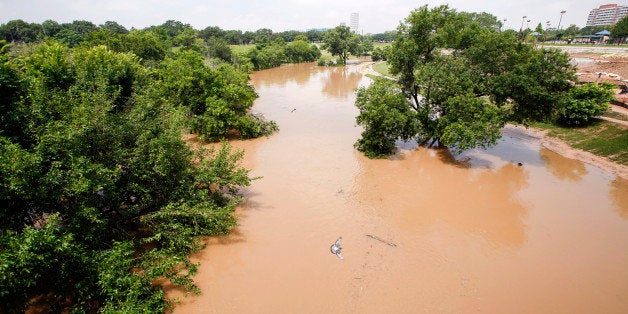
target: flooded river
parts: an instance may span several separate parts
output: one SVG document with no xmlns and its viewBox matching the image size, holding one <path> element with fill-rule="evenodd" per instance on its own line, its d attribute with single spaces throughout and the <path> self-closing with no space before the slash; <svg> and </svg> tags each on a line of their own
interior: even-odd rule
<svg viewBox="0 0 628 314">
<path fill-rule="evenodd" d="M 260 96 L 254 108 L 279 124 L 281 131 L 268 138 L 232 143 L 246 152 L 244 166 L 262 178 L 243 191 L 245 200 L 238 210 L 239 226 L 228 236 L 209 239 L 207 248 L 193 258 L 201 264 L 195 279 L 203 294 L 183 298 L 175 313 L 589 313 L 628 313 L 628 182 L 593 166 L 572 160 L 541 147 L 538 140 L 506 128 L 503 139 L 491 150 L 473 150 L 452 157 L 448 152 L 407 146 L 389 160 L 369 160 L 352 147 L 362 131 L 355 124 L 354 90 L 371 82 L 356 68 L 325 68 L 310 64 L 296 64 L 254 73 L 251 80 Z M 344 261 L 329 252 L 331 244 L 342 235 Z"/>
</svg>

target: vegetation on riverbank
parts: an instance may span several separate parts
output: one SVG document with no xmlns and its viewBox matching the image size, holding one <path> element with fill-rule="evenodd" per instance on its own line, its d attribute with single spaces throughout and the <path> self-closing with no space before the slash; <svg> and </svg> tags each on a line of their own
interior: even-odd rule
<svg viewBox="0 0 628 314">
<path fill-rule="evenodd" d="M 36 296 L 53 312 L 162 312 L 171 305 L 158 282 L 168 282 L 192 292 L 197 291 L 192 279 L 197 266 L 189 261 L 189 255 L 203 247 L 198 236 L 225 234 L 237 223 L 233 212 L 240 199 L 236 191 L 253 179 L 238 164 L 243 152 L 233 151 L 226 142 L 216 149 L 192 151 L 181 139 L 181 131 L 188 130 L 207 140 L 217 140 L 236 133 L 241 138 L 258 137 L 276 131 L 276 123 L 248 113 L 258 94 L 248 83 L 248 73 L 227 62 L 229 50 L 215 49 L 221 42 L 207 48 L 195 34 L 184 29 L 171 35 L 160 31 L 132 31 L 123 35 L 103 28 L 87 34 L 74 48 L 52 39 L 39 43 L 7 45 L 0 40 L 0 235 L 0 312 L 22 312 Z"/>
<path fill-rule="evenodd" d="M 373 66 L 373 70 L 379 73 L 384 76 L 391 77 L 392 75 L 390 71 L 390 65 L 386 62 L 378 62 L 380 63 L 375 63 Z"/>
<path fill-rule="evenodd" d="M 547 135 L 561 139 L 571 146 L 580 149 L 587 151 L 599 156 L 605 157 L 621 165 L 628 166 L 628 127 L 612 122 L 596 119 L 591 125 L 584 127 L 566 127 L 548 123 L 535 123 L 531 125 L 536 128 L 549 131 Z"/>
</svg>

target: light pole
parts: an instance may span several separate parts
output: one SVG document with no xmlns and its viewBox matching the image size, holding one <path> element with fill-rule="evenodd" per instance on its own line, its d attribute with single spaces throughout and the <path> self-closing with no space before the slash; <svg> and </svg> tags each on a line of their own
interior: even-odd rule
<svg viewBox="0 0 628 314">
<path fill-rule="evenodd" d="M 505 26 L 507 19 L 505 18 L 504 17 L 502 26 L 505 28 Z M 500 33 L 502 29 L 502 28 L 501 26 L 500 29 Z"/>
<path fill-rule="evenodd" d="M 563 15 L 564 14 L 567 12 L 564 10 L 560 12 L 561 14 L 558 25 L 558 31 L 560 31 L 560 28 L 561 24 Z"/>
<path fill-rule="evenodd" d="M 522 34 L 523 30 L 523 25 L 527 16 L 523 16 L 522 19 L 521 28 L 520 26 L 520 31 Z"/>
</svg>

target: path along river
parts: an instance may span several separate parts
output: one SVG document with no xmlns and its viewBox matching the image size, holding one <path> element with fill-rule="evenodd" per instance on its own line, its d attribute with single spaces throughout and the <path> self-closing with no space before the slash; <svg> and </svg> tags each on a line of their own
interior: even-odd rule
<svg viewBox="0 0 628 314">
<path fill-rule="evenodd" d="M 404 146 L 394 158 L 370 161 L 352 147 L 362 131 L 355 124 L 354 90 L 371 82 L 353 66 L 346 68 L 326 68 L 307 63 L 254 72 L 251 80 L 260 96 L 254 108 L 279 124 L 281 131 L 267 138 L 232 143 L 246 152 L 243 164 L 255 176 L 264 176 L 243 191 L 246 200 L 238 209 L 239 225 L 229 236 L 207 239 L 207 248 L 193 257 L 200 265 L 196 281 L 203 294 L 183 298 L 175 313 L 466 313 L 628 313 L 628 182 L 607 172 L 542 148 L 538 140 L 507 128 L 501 141 L 493 149 L 469 151 L 454 157 L 445 151 Z M 344 261 L 329 252 L 329 246 L 342 235 Z M 397 246 L 392 246 L 366 235 L 371 235 Z M 170 297 L 180 295 L 170 290 Z"/>
</svg>

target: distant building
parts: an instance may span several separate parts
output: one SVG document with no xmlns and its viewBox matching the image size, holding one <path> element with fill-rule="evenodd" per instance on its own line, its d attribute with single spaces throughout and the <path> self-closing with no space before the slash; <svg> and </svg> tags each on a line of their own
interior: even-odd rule
<svg viewBox="0 0 628 314">
<path fill-rule="evenodd" d="M 628 14 L 628 7 L 615 4 L 607 4 L 591 10 L 587 20 L 586 26 L 614 25 L 620 20 Z"/>
<path fill-rule="evenodd" d="M 353 32 L 358 33 L 359 25 L 359 13 L 351 13 L 350 18 L 350 27 Z"/>
</svg>

